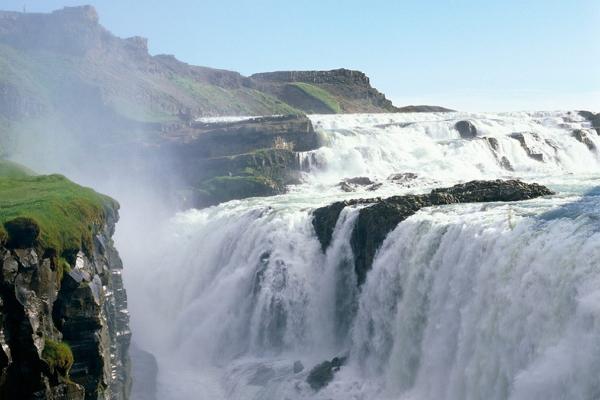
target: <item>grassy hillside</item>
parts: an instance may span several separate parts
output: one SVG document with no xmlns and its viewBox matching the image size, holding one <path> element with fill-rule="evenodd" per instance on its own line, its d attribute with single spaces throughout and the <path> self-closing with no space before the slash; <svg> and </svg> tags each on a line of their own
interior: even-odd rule
<svg viewBox="0 0 600 400">
<path fill-rule="evenodd" d="M 57 255 L 61 255 L 66 251 L 83 248 L 87 250 L 91 249 L 93 226 L 103 224 L 108 215 L 114 214 L 119 205 L 115 201 L 88 188 L 77 185 L 61 175 L 34 175 L 26 168 L 8 161 L 0 161 L 0 237 L 3 241 L 16 246 L 36 244 L 42 249 L 54 249 Z"/>
</svg>

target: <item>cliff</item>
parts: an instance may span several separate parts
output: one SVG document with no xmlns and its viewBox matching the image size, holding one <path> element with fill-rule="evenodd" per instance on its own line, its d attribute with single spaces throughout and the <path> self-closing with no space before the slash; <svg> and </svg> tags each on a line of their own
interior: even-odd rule
<svg viewBox="0 0 600 400">
<path fill-rule="evenodd" d="M 111 239 L 118 216 L 118 205 L 114 200 L 77 185 L 58 175 L 36 176 L 12 163 L 0 162 L 0 398 L 6 399 L 123 400 L 128 398 L 130 389 L 130 365 L 128 352 L 130 333 L 128 325 L 127 300 L 121 277 L 122 264 Z"/>
<path fill-rule="evenodd" d="M 146 160 L 164 160 L 164 164 L 153 167 L 165 182 L 172 181 L 171 173 L 178 175 L 180 185 L 172 189 L 178 196 L 181 206 L 204 207 L 235 199 L 259 196 L 267 196 L 285 193 L 287 185 L 298 182 L 301 167 L 298 152 L 316 149 L 320 146 L 320 142 L 310 120 L 305 116 L 292 115 L 255 118 L 229 122 L 204 123 L 198 122 L 164 133 L 154 146 L 150 147 L 142 158 Z"/>
<path fill-rule="evenodd" d="M 425 207 L 449 204 L 479 202 L 520 201 L 552 194 L 550 190 L 543 186 L 536 184 L 529 184 L 514 180 L 496 180 L 492 181 L 473 181 L 448 188 L 435 189 L 428 194 L 416 195 L 394 196 L 389 198 L 361 199 L 339 202 L 315 210 L 313 216 L 313 226 L 324 252 L 329 247 L 335 226 L 342 210 L 347 206 L 365 205 L 360 209 L 358 217 L 352 232 L 350 241 L 354 256 L 354 267 L 358 285 L 364 283 L 367 273 L 371 268 L 375 254 L 389 233 L 401 222 Z"/>
<path fill-rule="evenodd" d="M 258 82 L 258 87 L 262 90 L 273 95 L 285 103 L 309 113 L 349 113 L 372 112 L 395 112 L 399 110 L 384 95 L 370 85 L 369 79 L 363 72 L 344 69 L 338 69 L 329 71 L 283 71 L 268 73 L 261 73 L 250 76 L 254 81 Z"/>
<path fill-rule="evenodd" d="M 398 110 L 384 95 L 371 86 L 368 77 L 362 72 L 343 69 L 328 71 L 293 71 L 258 74 L 247 77 L 232 71 L 189 65 L 170 55 L 150 56 L 146 39 L 141 37 L 121 38 L 115 36 L 101 25 L 97 11 L 90 6 L 64 8 L 48 14 L 36 13 L 0 12 L 0 91 L 5 94 L 0 112 L 5 118 L 12 119 L 25 116 L 45 115 L 53 111 L 98 113 L 118 126 L 123 124 L 122 119 L 139 122 L 165 122 L 188 116 L 249 115 L 265 115 L 322 112 L 394 112 Z"/>
</svg>

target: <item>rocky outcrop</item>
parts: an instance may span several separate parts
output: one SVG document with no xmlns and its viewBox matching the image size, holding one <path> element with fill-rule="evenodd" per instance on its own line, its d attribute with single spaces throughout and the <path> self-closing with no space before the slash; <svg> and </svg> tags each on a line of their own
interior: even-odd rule
<svg viewBox="0 0 600 400">
<path fill-rule="evenodd" d="M 184 157 L 191 156 L 205 158 L 221 157 L 247 153 L 260 149 L 266 149 L 275 147 L 298 151 L 306 151 L 316 149 L 319 145 L 318 137 L 314 130 L 311 122 L 306 116 L 298 115 L 288 115 L 286 116 L 262 117 L 237 122 L 195 123 L 188 129 L 169 133 L 164 136 L 166 140 L 171 140 L 176 152 Z"/>
<path fill-rule="evenodd" d="M 335 357 L 330 361 L 325 361 L 312 368 L 307 377 L 306 380 L 309 385 L 313 390 L 318 391 L 327 386 L 333 379 L 335 374 L 346 363 L 347 357 Z"/>
<path fill-rule="evenodd" d="M 397 112 L 396 107 L 381 93 L 370 85 L 369 79 L 363 72 L 345 69 L 337 69 L 328 71 L 281 71 L 255 74 L 250 77 L 259 89 L 271 94 L 291 105 L 298 108 L 308 107 L 307 112 L 335 113 L 340 112 Z M 309 86 L 293 85 L 299 82 Z"/>
<path fill-rule="evenodd" d="M 599 136 L 600 134 L 600 113 L 593 114 L 595 113 L 588 111 L 579 111 L 579 114 L 591 123 L 591 127 L 596 131 Z"/>
<path fill-rule="evenodd" d="M 458 121 L 454 126 L 455 128 L 463 139 L 471 139 L 476 137 L 478 132 L 477 133 L 477 129 L 474 124 L 470 121 L 466 120 L 461 120 L 463 121 Z"/>
<path fill-rule="evenodd" d="M 544 161 L 544 154 L 535 152 L 528 144 L 524 133 L 518 132 L 510 134 L 510 138 L 517 140 L 523 149 L 529 157 L 537 161 L 542 162 Z M 534 135 L 533 132 L 529 134 Z"/>
<path fill-rule="evenodd" d="M 319 139 L 309 119 L 304 116 L 291 115 L 276 117 L 264 117 L 235 122 L 193 123 L 182 137 L 176 132 L 167 132 L 158 146 L 152 149 L 155 155 L 149 154 L 143 158 L 155 160 L 164 157 L 175 162 L 164 168 L 170 173 L 174 171 L 182 177 L 184 188 L 178 188 L 182 191 L 183 202 L 182 206 L 204 207 L 235 199 L 259 196 L 267 196 L 285 193 L 287 185 L 298 182 L 301 169 L 298 151 L 314 150 L 319 147 Z"/>
<path fill-rule="evenodd" d="M 596 146 L 591 138 L 588 136 L 589 134 L 587 130 L 577 129 L 572 132 L 572 136 L 578 141 L 584 144 L 588 147 L 588 149 L 592 151 L 596 150 Z"/>
<path fill-rule="evenodd" d="M 422 208 L 437 205 L 476 202 L 518 201 L 554 194 L 547 188 L 537 184 L 529 184 L 514 180 L 496 180 L 492 181 L 473 181 L 447 188 L 435 189 L 428 194 L 397 196 L 388 198 L 362 199 L 338 202 L 315 210 L 313 214 L 313 226 L 324 252 L 330 244 L 334 229 L 341 212 L 346 206 L 352 205 L 356 206 L 365 205 L 360 210 L 351 235 L 350 242 L 354 255 L 354 267 L 359 286 L 365 281 L 367 273 L 371 268 L 375 254 L 389 233 L 402 221 L 414 214 Z"/>
<path fill-rule="evenodd" d="M 16 248 L 7 244 L 0 246 L 0 263 L 2 270 L 0 285 L 1 310 L 0 315 L 0 398 L 6 399 L 115 400 L 127 400 L 131 385 L 128 350 L 130 337 L 127 309 L 127 300 L 121 276 L 122 264 L 111 239 L 116 219 L 116 212 L 101 225 L 95 228 L 93 245 L 89 252 L 79 250 L 66 259 L 58 257 L 53 250 L 38 247 Z"/>
</svg>

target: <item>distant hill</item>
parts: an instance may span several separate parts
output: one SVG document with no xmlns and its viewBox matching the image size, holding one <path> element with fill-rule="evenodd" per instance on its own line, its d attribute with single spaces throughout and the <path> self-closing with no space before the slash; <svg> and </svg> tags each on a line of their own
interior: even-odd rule
<svg viewBox="0 0 600 400">
<path fill-rule="evenodd" d="M 116 37 L 100 25 L 98 15 L 92 6 L 65 8 L 48 14 L 34 13 L 0 12 L 0 117 L 11 120 L 32 116 L 81 113 L 89 117 L 93 114 L 110 115 L 110 119 L 122 119 L 143 122 L 157 122 L 206 116 L 311 113 L 390 112 L 401 111 L 372 86 L 364 73 L 342 69 L 330 71 L 298 71 L 266 73 L 245 77 L 236 72 L 189 65 L 169 55 L 149 56 L 146 39 L 139 37 L 123 39 Z"/>
</svg>

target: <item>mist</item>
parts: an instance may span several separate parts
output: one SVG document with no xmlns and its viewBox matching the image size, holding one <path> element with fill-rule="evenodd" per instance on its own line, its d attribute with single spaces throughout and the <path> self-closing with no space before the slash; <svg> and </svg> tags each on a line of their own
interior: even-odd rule
<svg viewBox="0 0 600 400">
<path fill-rule="evenodd" d="M 119 38 L 101 25 L 98 13 L 91 5 L 44 13 L 0 12 L 0 148 L 2 156 L 42 174 L 59 174 L 118 200 L 120 207 L 114 242 L 122 260 L 131 331 L 132 399 L 166 400 L 373 399 L 431 400 L 590 399 L 599 395 L 596 371 L 600 363 L 599 284 L 596 216 L 600 210 L 597 189 L 600 180 L 600 114 L 583 110 L 597 105 L 598 95 L 550 97 L 551 92 L 506 91 L 504 98 L 495 98 L 492 92 L 424 93 L 388 99 L 362 71 L 347 69 L 266 72 L 247 76 L 237 72 L 187 64 L 170 55 L 150 55 L 145 37 Z M 522 111 L 532 98 L 542 111 Z"/>
</svg>

